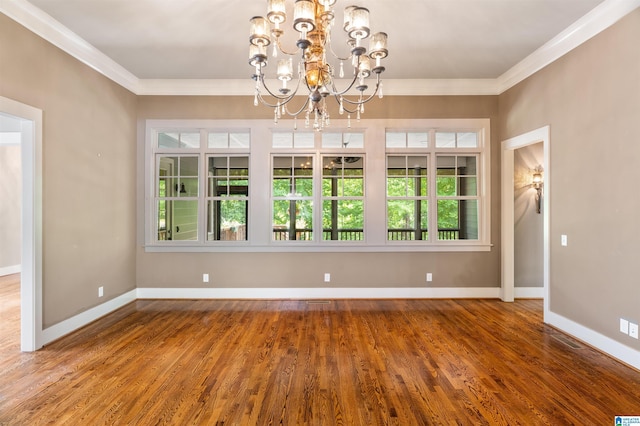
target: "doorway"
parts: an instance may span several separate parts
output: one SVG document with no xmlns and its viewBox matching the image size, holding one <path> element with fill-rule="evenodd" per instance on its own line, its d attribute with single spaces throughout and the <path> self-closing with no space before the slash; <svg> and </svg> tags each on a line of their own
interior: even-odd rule
<svg viewBox="0 0 640 426">
<path fill-rule="evenodd" d="M 514 158 L 515 150 L 538 143 L 543 143 L 544 197 L 544 207 L 541 212 L 543 216 L 543 283 L 544 313 L 546 317 L 549 310 L 549 248 L 550 188 L 551 177 L 550 168 L 550 126 L 546 126 L 504 141 L 501 145 L 501 182 L 502 220 L 501 229 L 502 241 L 501 270 L 502 274 L 501 291 L 501 300 L 511 302 L 515 299 L 515 235 L 514 166 Z"/>
<path fill-rule="evenodd" d="M 22 203 L 21 221 L 20 294 L 20 338 L 22 351 L 34 351 L 42 347 L 42 191 L 42 110 L 30 106 L 4 97 L 0 97 L 0 114 L 11 119 L 12 123 L 17 123 L 17 132 L 20 143 L 21 159 Z"/>
</svg>

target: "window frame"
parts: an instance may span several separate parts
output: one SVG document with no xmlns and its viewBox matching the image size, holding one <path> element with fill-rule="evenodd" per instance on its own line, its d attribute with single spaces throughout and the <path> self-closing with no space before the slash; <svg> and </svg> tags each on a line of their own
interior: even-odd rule
<svg viewBox="0 0 640 426">
<path fill-rule="evenodd" d="M 228 158 L 242 156 L 247 157 L 249 164 L 249 176 L 251 175 L 251 161 L 250 148 L 208 148 L 208 135 L 212 133 L 247 133 L 251 145 L 251 130 L 247 127 L 217 126 L 210 121 L 204 122 L 198 121 L 148 120 L 146 128 L 145 161 L 146 176 L 145 183 L 146 200 L 145 205 L 145 248 L 154 247 L 161 248 L 165 247 L 172 251 L 191 250 L 195 251 L 208 246 L 233 244 L 234 245 L 246 245 L 246 240 L 229 241 L 223 240 L 207 240 L 207 205 L 210 200 L 216 198 L 208 196 L 208 161 L 210 157 L 223 156 Z M 158 192 L 160 169 L 160 159 L 165 157 L 195 157 L 198 161 L 198 172 L 197 176 L 198 188 L 198 195 L 187 197 L 160 197 Z M 158 224 L 159 204 L 161 198 L 166 200 L 189 201 L 197 201 L 196 240 L 178 240 L 172 239 L 162 240 L 158 238 L 159 228 Z M 157 145 L 160 133 L 200 133 L 200 143 L 198 147 L 171 148 L 162 148 Z M 251 181 L 249 177 L 249 192 L 247 199 L 248 205 L 247 211 L 251 209 Z M 250 215 L 247 214 L 247 223 Z"/>
<path fill-rule="evenodd" d="M 352 120 L 350 128 L 345 120 L 333 119 L 330 132 L 358 132 L 364 134 L 364 148 L 322 148 L 320 132 L 314 132 L 314 148 L 272 148 L 271 141 L 273 132 L 293 132 L 293 123 L 287 120 L 276 125 L 270 120 L 145 120 L 144 146 L 139 153 L 140 163 L 144 163 L 144 197 L 139 197 L 139 202 L 144 213 L 139 215 L 141 233 L 139 238 L 146 252 L 380 252 L 475 252 L 491 250 L 491 175 L 490 118 L 475 119 L 374 119 Z M 157 241 L 157 210 L 155 203 L 154 135 L 161 131 L 232 131 L 245 130 L 250 133 L 250 149 L 230 149 L 219 154 L 249 154 L 249 197 L 247 241 L 207 241 L 204 234 L 200 242 Z M 386 158 L 388 154 L 396 153 L 404 155 L 413 150 L 422 155 L 425 151 L 421 148 L 387 149 L 385 145 L 386 130 L 425 131 L 478 131 L 478 148 L 438 148 L 437 153 L 456 155 L 480 152 L 478 164 L 479 230 L 479 240 L 429 241 L 388 241 L 387 234 Z M 304 244 L 297 241 L 272 241 L 271 158 L 275 155 L 310 155 L 314 157 L 314 174 L 321 172 L 323 154 L 344 155 L 351 153 L 362 155 L 365 163 L 364 180 L 364 239 L 360 241 L 323 240 L 320 231 L 322 220 L 322 205 L 320 180 L 314 181 L 314 240 Z M 200 207 L 201 232 L 205 232 L 205 200 Z M 435 153 L 429 153 L 430 169 L 436 172 Z M 203 153 L 201 179 L 205 179 L 206 157 Z M 429 195 L 435 194 L 435 179 L 430 179 Z M 199 151 L 206 151 L 207 138 L 204 135 Z M 186 153 L 184 149 L 177 149 L 175 154 Z M 199 185 L 206 191 L 205 180 Z M 429 209 L 436 207 L 430 200 Z M 435 141 L 429 140 L 431 150 Z M 427 229 L 434 229 L 433 224 Z"/>
</svg>

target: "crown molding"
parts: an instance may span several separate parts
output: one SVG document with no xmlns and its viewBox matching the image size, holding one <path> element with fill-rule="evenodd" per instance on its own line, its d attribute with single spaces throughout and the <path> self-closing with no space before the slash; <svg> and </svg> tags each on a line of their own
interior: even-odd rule
<svg viewBox="0 0 640 426">
<path fill-rule="evenodd" d="M 614 24 L 619 20 L 640 6 L 640 0 L 606 0 L 585 15 L 496 79 L 496 85 L 498 93 L 502 93 L 535 73 Z"/>
<path fill-rule="evenodd" d="M 253 95 L 254 83 L 250 80 L 233 79 L 229 80 L 203 79 L 198 80 L 172 79 L 140 79 L 50 16 L 25 0 L 0 0 L 0 11 L 28 29 L 113 81 L 137 95 L 161 95 L 224 96 Z M 499 95 L 612 25 L 627 14 L 640 6 L 640 0 L 606 0 L 601 4 L 496 79 L 398 79 L 384 80 L 384 95 L 409 96 L 442 95 Z"/>
<path fill-rule="evenodd" d="M 134 75 L 49 15 L 25 0 L 0 0 L 0 11 L 7 16 L 83 63 L 120 85 L 134 93 L 138 92 L 139 79 Z"/>
<path fill-rule="evenodd" d="M 253 96 L 255 89 L 255 82 L 249 79 L 208 79 L 200 80 L 194 79 L 190 80 L 184 79 L 144 79 L 139 82 L 138 95 L 183 95 L 200 96 L 204 95 L 215 96 Z M 384 95 L 405 96 L 450 95 L 497 95 L 496 79 L 387 79 L 382 82 Z M 336 80 L 336 87 L 347 87 L 351 81 L 341 80 Z M 270 80 L 266 82 L 271 87 L 276 88 L 280 86 L 281 82 L 277 80 Z M 352 94 L 358 94 L 354 89 Z"/>
</svg>

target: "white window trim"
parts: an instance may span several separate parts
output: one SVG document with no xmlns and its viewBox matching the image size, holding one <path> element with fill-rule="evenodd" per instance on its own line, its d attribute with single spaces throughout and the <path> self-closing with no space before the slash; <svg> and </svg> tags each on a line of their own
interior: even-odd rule
<svg viewBox="0 0 640 426">
<path fill-rule="evenodd" d="M 351 120 L 351 132 L 364 131 L 365 148 L 352 150 L 364 154 L 366 163 L 365 180 L 365 241 L 353 243 L 322 241 L 306 244 L 272 241 L 271 204 L 271 155 L 299 154 L 313 152 L 318 155 L 317 162 L 322 154 L 337 151 L 317 146 L 316 150 L 271 148 L 271 138 L 272 132 L 293 130 L 292 122 L 283 119 L 277 126 L 272 120 L 147 120 L 145 124 L 144 167 L 144 249 L 148 252 L 413 252 L 478 252 L 491 250 L 491 168 L 490 119 L 368 119 L 359 121 Z M 249 192 L 248 241 L 182 242 L 164 243 L 160 244 L 155 241 L 154 204 L 155 171 L 153 167 L 155 135 L 157 131 L 181 129 L 233 130 L 242 128 L 251 130 L 251 142 L 249 167 L 250 185 Z M 387 240 L 386 195 L 386 160 L 385 133 L 387 129 L 428 129 L 464 131 L 468 129 L 478 130 L 481 153 L 478 169 L 479 213 L 479 240 L 433 241 L 428 243 L 421 241 L 409 241 L 402 243 Z M 346 120 L 333 119 L 332 126 L 336 131 L 348 131 Z M 437 149 L 438 153 L 454 152 L 458 155 L 479 150 L 453 149 Z M 246 150 L 228 150 L 225 154 L 247 154 Z M 406 153 L 409 149 L 401 149 L 397 151 Z M 314 222 L 314 230 L 319 229 Z M 345 153 L 352 151 L 346 148 Z"/>
</svg>

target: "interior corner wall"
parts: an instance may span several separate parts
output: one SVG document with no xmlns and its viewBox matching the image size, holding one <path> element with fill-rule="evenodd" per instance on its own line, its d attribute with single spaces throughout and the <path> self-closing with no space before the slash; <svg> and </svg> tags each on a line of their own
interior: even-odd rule
<svg viewBox="0 0 640 426">
<path fill-rule="evenodd" d="M 195 288 L 212 287 L 211 283 L 202 284 L 202 272 L 216 271 L 212 278 L 216 288 L 302 288 L 325 287 L 321 279 L 329 266 L 333 272 L 331 284 L 332 288 L 348 287 L 363 288 L 425 287 L 425 271 L 432 271 L 438 279 L 429 287 L 500 287 L 500 193 L 499 140 L 493 126 L 497 120 L 498 96 L 387 96 L 382 100 L 375 100 L 367 105 L 366 119 L 385 118 L 421 119 L 430 118 L 487 118 L 491 119 L 492 205 L 492 247 L 490 252 L 443 252 L 329 253 L 325 252 L 307 253 L 294 252 L 278 253 L 162 253 L 146 252 L 143 247 L 144 237 L 140 231 L 144 229 L 144 138 L 145 121 L 151 119 L 271 119 L 269 109 L 253 107 L 253 97 L 159 96 L 140 96 L 138 102 L 138 223 L 137 282 L 139 288 Z"/>
<path fill-rule="evenodd" d="M 0 13 L 0 95 L 43 110 L 42 174 L 43 244 L 43 329 L 51 326 L 129 291 L 135 289 L 135 259 L 136 105 L 137 99 L 135 95 L 70 56 L 4 15 Z M 98 286 L 104 286 L 104 297 L 98 298 Z"/>
<path fill-rule="evenodd" d="M 543 143 L 535 143 L 515 150 L 514 155 L 514 287 L 543 287 L 544 283 L 543 244 L 543 214 L 537 212 L 536 191 L 531 185 L 532 179 L 532 170 L 543 165 Z"/>
<path fill-rule="evenodd" d="M 636 9 L 614 25 L 506 92 L 499 96 L 500 123 L 499 132 L 501 139 L 506 139 L 546 125 L 550 125 L 551 198 L 546 205 L 551 208 L 549 309 L 553 313 L 634 349 L 640 349 L 640 342 L 619 332 L 619 317 L 640 323 L 640 291 L 637 268 L 640 251 L 638 240 L 640 233 L 638 185 L 640 181 L 640 146 L 637 142 L 640 119 L 640 9 Z M 564 234 L 568 236 L 568 246 L 561 246 L 559 237 Z"/>
</svg>

